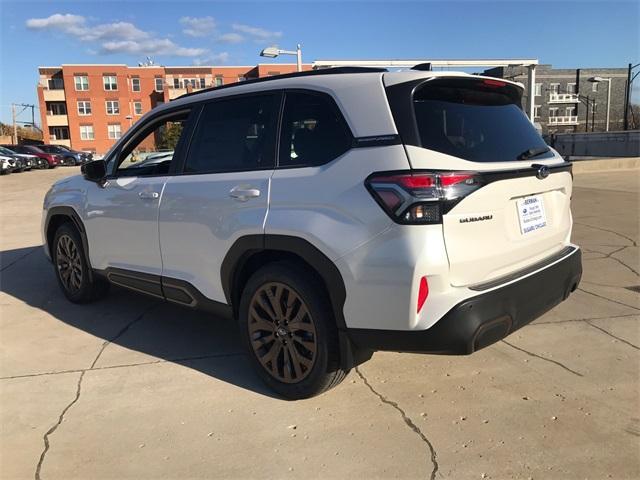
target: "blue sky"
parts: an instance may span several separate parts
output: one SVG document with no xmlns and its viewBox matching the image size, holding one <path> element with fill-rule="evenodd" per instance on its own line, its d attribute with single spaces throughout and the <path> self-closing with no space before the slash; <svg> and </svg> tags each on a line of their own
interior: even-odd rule
<svg viewBox="0 0 640 480">
<path fill-rule="evenodd" d="M 639 62 L 639 35 L 640 1 L 537 1 L 407 2 L 397 1 L 375 2 L 242 2 L 135 1 L 123 2 L 103 0 L 33 2 L 0 0 L 0 121 L 10 121 L 10 103 L 36 103 L 37 66 L 67 63 L 124 63 L 135 65 L 150 53 L 157 64 L 172 65 L 214 64 L 251 65 L 264 60 L 257 55 L 262 47 L 276 44 L 282 48 L 294 48 L 299 41 L 303 46 L 303 59 L 308 62 L 318 59 L 429 58 L 537 58 L 558 67 L 620 67 Z M 283 61 L 292 61 L 293 57 L 283 57 Z"/>
</svg>

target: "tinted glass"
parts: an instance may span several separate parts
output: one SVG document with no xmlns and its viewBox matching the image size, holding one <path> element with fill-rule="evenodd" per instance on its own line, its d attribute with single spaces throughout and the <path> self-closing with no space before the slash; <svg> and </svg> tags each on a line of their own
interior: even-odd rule
<svg viewBox="0 0 640 480">
<path fill-rule="evenodd" d="M 546 148 L 545 143 L 521 108 L 519 92 L 514 86 L 496 81 L 466 80 L 439 82 L 433 81 L 418 89 L 414 94 L 413 102 L 417 125 L 421 141 L 423 147 L 467 160 L 479 162 L 514 161 L 528 149 L 537 150 Z M 550 152 L 535 156 L 535 160 L 554 156 Z"/>
<path fill-rule="evenodd" d="M 347 151 L 351 147 L 352 139 L 351 134 L 342 116 L 330 97 L 323 95 L 293 92 L 287 93 L 286 97 L 281 136 L 279 166 L 316 166 L 330 162 Z"/>
<path fill-rule="evenodd" d="M 259 95 L 232 99 L 206 104 L 201 114 L 191 145 L 184 172 L 194 173 L 236 171 L 270 168 L 274 166 L 275 148 L 275 128 L 280 97 L 276 95 Z"/>
</svg>

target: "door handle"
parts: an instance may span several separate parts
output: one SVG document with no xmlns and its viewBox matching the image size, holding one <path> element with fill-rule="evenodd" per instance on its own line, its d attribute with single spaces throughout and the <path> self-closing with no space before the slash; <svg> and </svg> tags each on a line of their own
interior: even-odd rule
<svg viewBox="0 0 640 480">
<path fill-rule="evenodd" d="M 138 193 L 139 198 L 144 199 L 158 199 L 160 195 L 159 194 L 158 192 L 144 191 L 142 191 Z"/>
<path fill-rule="evenodd" d="M 229 195 L 231 197 L 241 201 L 246 201 L 250 198 L 255 198 L 260 196 L 260 190 L 249 186 L 236 186 L 230 190 Z"/>
</svg>

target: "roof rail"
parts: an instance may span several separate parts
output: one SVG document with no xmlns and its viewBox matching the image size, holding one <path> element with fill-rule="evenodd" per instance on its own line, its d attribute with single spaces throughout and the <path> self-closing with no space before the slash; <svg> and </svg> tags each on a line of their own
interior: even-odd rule
<svg viewBox="0 0 640 480">
<path fill-rule="evenodd" d="M 242 85 L 266 82 L 274 80 L 301 77 L 334 74 L 374 73 L 388 72 L 385 68 L 345 66 L 346 67 L 321 68 L 321 69 L 297 72 L 290 73 L 252 79 L 247 80 L 230 84 L 206 88 L 193 92 L 184 94 L 176 98 L 178 99 L 209 92 L 232 88 Z"/>
</svg>

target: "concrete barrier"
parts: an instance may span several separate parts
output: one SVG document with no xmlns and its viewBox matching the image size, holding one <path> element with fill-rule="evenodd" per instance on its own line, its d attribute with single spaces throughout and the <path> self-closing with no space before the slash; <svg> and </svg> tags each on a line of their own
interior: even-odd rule
<svg viewBox="0 0 640 480">
<path fill-rule="evenodd" d="M 640 157 L 631 157 L 629 158 L 605 158 L 585 160 L 579 160 L 573 161 L 573 167 L 572 169 L 574 173 L 584 173 L 601 171 L 620 170 L 640 170 Z"/>
</svg>

